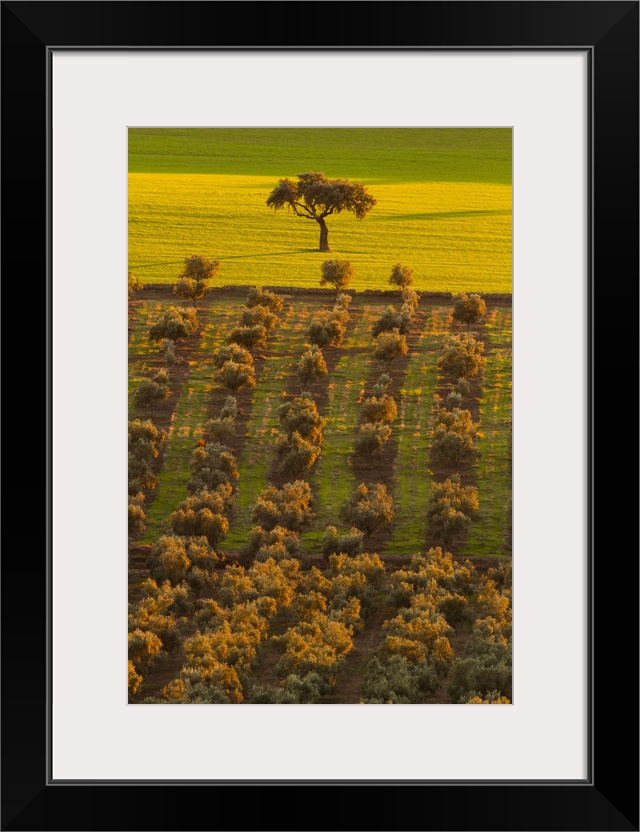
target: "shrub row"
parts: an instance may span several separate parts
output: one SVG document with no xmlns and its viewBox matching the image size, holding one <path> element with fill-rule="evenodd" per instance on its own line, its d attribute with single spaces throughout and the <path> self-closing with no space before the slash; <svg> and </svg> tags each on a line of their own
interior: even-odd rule
<svg viewBox="0 0 640 832">
<path fill-rule="evenodd" d="M 450 375 L 457 379 L 450 387 L 446 402 L 448 408 L 437 404 L 430 422 L 430 454 L 432 462 L 453 470 L 443 482 L 434 484 L 427 511 L 427 522 L 429 531 L 434 540 L 446 547 L 462 542 L 467 537 L 478 510 L 478 492 L 474 486 L 462 487 L 460 475 L 456 470 L 460 465 L 475 462 L 478 456 L 476 445 L 479 425 L 473 422 L 471 412 L 461 407 L 464 398 L 470 391 L 469 379 L 479 372 L 485 361 L 483 356 L 484 344 L 469 333 L 445 336 L 442 352 L 438 360 L 438 366 L 442 374 Z M 453 319 L 469 324 L 478 320 L 486 311 L 486 305 L 479 295 L 468 296 L 461 292 L 454 297 Z"/>
<path fill-rule="evenodd" d="M 237 402 L 234 396 L 228 396 L 218 416 L 204 425 L 205 436 L 194 449 L 190 463 L 191 476 L 187 483 L 188 497 L 168 519 L 172 534 L 162 536 L 155 547 L 150 563 L 152 578 L 162 582 L 165 587 L 183 588 L 187 595 L 190 588 L 198 592 L 211 591 L 216 585 L 215 571 L 225 563 L 224 556 L 215 549 L 228 530 L 227 514 L 231 504 L 234 480 L 239 476 L 234 454 L 225 443 L 234 438 Z M 282 308 L 282 301 L 275 294 L 256 288 L 250 291 L 240 319 L 240 327 L 234 331 L 214 357 L 218 380 L 234 392 L 244 386 L 253 384 L 253 357 L 234 335 L 258 326 L 269 332 L 278 320 L 271 310 Z M 235 682 L 235 670 L 213 659 L 207 664 L 209 677 L 200 677 L 187 665 L 188 674 L 167 687 L 163 701 L 230 701 Z M 135 694 L 143 680 L 139 671 L 150 668 L 153 658 L 161 653 L 168 633 L 142 630 L 135 618 L 130 622 L 130 691 Z M 196 642 L 188 640 L 184 645 L 188 661 L 197 666 L 201 663 Z M 195 310 L 182 310 L 186 315 L 165 315 L 167 321 L 181 317 L 188 321 L 195 319 Z M 227 692 L 222 699 L 217 687 L 210 684 L 210 679 L 218 680 Z M 156 329 L 153 333 L 154 340 L 171 335 Z M 178 295 L 184 289 L 176 287 Z"/>
<path fill-rule="evenodd" d="M 146 529 L 146 517 L 143 507 L 145 499 L 144 489 L 153 489 L 157 483 L 157 479 L 151 468 L 151 461 L 158 456 L 161 448 L 166 439 L 166 432 L 157 428 L 151 420 L 142 421 L 138 419 L 128 423 L 128 529 L 129 537 L 134 539 L 140 537 Z"/>
</svg>

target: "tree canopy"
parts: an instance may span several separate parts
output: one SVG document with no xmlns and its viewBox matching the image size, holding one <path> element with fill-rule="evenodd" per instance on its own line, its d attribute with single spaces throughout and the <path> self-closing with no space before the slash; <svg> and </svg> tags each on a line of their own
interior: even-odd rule
<svg viewBox="0 0 640 832">
<path fill-rule="evenodd" d="M 486 312 L 486 304 L 479 294 L 468 294 L 461 292 L 453 296 L 453 319 L 467 325 L 468 330 L 471 323 L 476 323 Z"/>
<path fill-rule="evenodd" d="M 347 288 L 354 273 L 354 269 L 350 261 L 337 259 L 325 260 L 321 265 L 321 274 L 320 285 L 323 286 L 329 284 L 335 287 L 338 292 L 342 289 Z"/>
<path fill-rule="evenodd" d="M 281 179 L 269 196 L 266 204 L 276 211 L 285 207 L 301 217 L 317 222 L 320 227 L 319 251 L 329 251 L 326 217 L 345 211 L 351 212 L 359 219 L 363 219 L 376 203 L 376 199 L 368 193 L 367 188 L 358 182 L 350 182 L 345 179 L 328 179 L 323 173 L 308 172 L 297 175 L 297 181 L 287 178 Z"/>
</svg>

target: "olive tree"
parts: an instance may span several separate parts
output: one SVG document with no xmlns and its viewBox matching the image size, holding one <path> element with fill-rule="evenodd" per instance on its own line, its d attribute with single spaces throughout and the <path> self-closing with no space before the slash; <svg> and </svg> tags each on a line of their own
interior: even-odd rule
<svg viewBox="0 0 640 832">
<path fill-rule="evenodd" d="M 376 421 L 375 423 L 366 423 L 360 426 L 359 432 L 354 445 L 356 453 L 371 458 L 381 450 L 390 437 L 392 432 L 389 426 Z"/>
<path fill-rule="evenodd" d="M 340 513 L 341 519 L 364 532 L 366 538 L 370 537 L 374 532 L 390 523 L 393 518 L 393 501 L 384 484 L 380 483 L 369 485 L 362 482 L 357 487 L 352 496 L 342 505 Z"/>
<path fill-rule="evenodd" d="M 292 483 L 285 483 L 281 489 L 271 486 L 262 492 L 254 508 L 252 520 L 268 532 L 278 526 L 293 531 L 300 531 L 310 523 L 314 515 L 311 506 L 311 489 L 308 482 L 301 480 L 297 480 Z"/>
<path fill-rule="evenodd" d="M 468 294 L 461 292 L 453 296 L 453 320 L 466 324 L 468 330 L 472 323 L 476 323 L 486 312 L 486 304 L 479 294 Z"/>
<path fill-rule="evenodd" d="M 231 343 L 222 345 L 213 356 L 213 363 L 216 369 L 220 369 L 224 364 L 230 361 L 239 364 L 243 364 L 252 367 L 254 363 L 253 358 L 249 350 L 237 343 Z"/>
<path fill-rule="evenodd" d="M 389 280 L 389 284 L 402 288 L 404 288 L 413 284 L 413 268 L 397 263 L 393 266 Z"/>
<path fill-rule="evenodd" d="M 389 332 L 384 332 L 379 335 L 374 352 L 374 358 L 379 361 L 385 364 L 387 371 L 394 359 L 407 355 L 408 351 L 408 347 L 405 335 L 401 334 L 396 328 Z"/>
<path fill-rule="evenodd" d="M 244 326 L 236 327 L 231 333 L 227 339 L 228 344 L 235 343 L 249 350 L 254 349 L 265 349 L 267 340 L 267 329 L 263 325 L 257 324 L 252 326 Z"/>
<path fill-rule="evenodd" d="M 246 306 L 250 308 L 257 306 L 265 307 L 275 313 L 283 310 L 283 300 L 281 296 L 275 293 L 257 286 L 251 288 L 247 297 Z"/>
<path fill-rule="evenodd" d="M 350 261 L 338 259 L 325 260 L 321 265 L 321 275 L 320 286 L 331 285 L 339 292 L 348 287 L 354 274 L 354 269 Z"/>
<path fill-rule="evenodd" d="M 188 308 L 171 307 L 164 312 L 156 323 L 150 328 L 149 335 L 150 341 L 157 342 L 167 339 L 174 341 L 180 340 L 188 337 L 192 335 L 196 332 L 198 325 L 196 310 Z"/>
<path fill-rule="evenodd" d="M 160 371 L 151 380 L 147 379 L 140 382 L 133 395 L 135 405 L 139 408 L 147 409 L 151 414 L 157 405 L 163 402 L 171 396 L 171 391 L 168 386 L 168 377 L 165 372 Z"/>
<path fill-rule="evenodd" d="M 206 538 L 211 547 L 216 547 L 228 531 L 229 523 L 224 515 L 227 505 L 223 495 L 214 491 L 202 490 L 195 495 L 188 497 L 170 517 L 169 522 L 174 535 L 189 537 L 194 536 L 201 536 Z"/>
<path fill-rule="evenodd" d="M 484 348 L 483 342 L 476 340 L 474 336 L 467 333 L 446 336 L 442 353 L 438 360 L 438 366 L 445 374 L 459 378 L 470 378 L 476 375 L 482 367 L 485 360 L 483 356 Z"/>
<path fill-rule="evenodd" d="M 239 474 L 234 454 L 226 446 L 214 442 L 197 446 L 193 451 L 190 466 L 192 476 L 187 483 L 187 490 L 191 493 L 196 493 L 201 490 L 206 489 L 213 491 L 220 485 L 224 485 L 238 478 Z"/>
<path fill-rule="evenodd" d="M 402 335 L 408 335 L 410 328 L 410 314 L 405 311 L 396 311 L 393 306 L 389 306 L 382 314 L 374 324 L 372 328 L 372 334 L 375 339 L 382 333 L 397 330 Z"/>
<path fill-rule="evenodd" d="M 328 373 L 326 363 L 321 349 L 314 345 L 302 356 L 298 364 L 298 374 L 302 390 L 307 384 L 312 384 Z"/>
<path fill-rule="evenodd" d="M 244 387 L 248 387 L 252 388 L 256 385 L 253 367 L 246 364 L 242 364 L 231 361 L 227 361 L 216 373 L 215 378 L 222 386 L 227 388 L 234 393 Z"/>
<path fill-rule="evenodd" d="M 128 297 L 131 298 L 135 293 L 144 289 L 144 285 L 140 283 L 138 279 L 134 277 L 133 273 L 130 270 L 128 273 Z"/>
</svg>

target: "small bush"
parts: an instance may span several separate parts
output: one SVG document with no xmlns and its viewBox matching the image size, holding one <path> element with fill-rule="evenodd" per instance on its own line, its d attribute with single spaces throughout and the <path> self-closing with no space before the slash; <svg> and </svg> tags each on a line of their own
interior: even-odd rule
<svg viewBox="0 0 640 832">
<path fill-rule="evenodd" d="M 362 417 L 365 422 L 374 423 L 389 423 L 394 421 L 397 416 L 397 406 L 393 397 L 386 394 L 384 394 L 378 397 L 366 398 L 362 405 Z"/>
<path fill-rule="evenodd" d="M 360 426 L 358 435 L 355 441 L 355 450 L 356 454 L 372 458 L 375 454 L 380 452 L 385 444 L 391 436 L 391 429 L 388 425 L 377 423 L 366 423 Z"/>
<path fill-rule="evenodd" d="M 170 397 L 171 393 L 166 384 L 151 380 L 143 380 L 138 385 L 133 395 L 134 403 L 137 408 L 146 409 L 151 412 L 160 404 Z"/>
<path fill-rule="evenodd" d="M 405 336 L 400 333 L 397 328 L 389 332 L 384 332 L 379 335 L 374 352 L 374 358 L 379 361 L 385 364 L 388 372 L 391 363 L 394 359 L 407 355 L 408 351 L 408 347 Z"/>
<path fill-rule="evenodd" d="M 303 393 L 301 396 L 285 403 L 278 408 L 278 416 L 282 430 L 289 434 L 297 433 L 302 437 L 317 446 L 322 446 L 322 429 L 327 421 L 319 415 L 315 401 L 309 393 Z"/>
<path fill-rule="evenodd" d="M 173 534 L 188 537 L 205 537 L 210 545 L 215 548 L 227 533 L 229 527 L 229 523 L 224 514 L 227 507 L 226 502 L 219 493 L 202 490 L 196 495 L 187 498 L 176 511 L 170 515 L 169 521 Z"/>
<path fill-rule="evenodd" d="M 405 287 L 401 294 L 403 303 L 402 308 L 404 313 L 410 316 L 415 310 L 419 304 L 420 297 L 412 288 Z"/>
<path fill-rule="evenodd" d="M 192 494 L 205 489 L 214 492 L 218 486 L 227 484 L 238 478 L 239 474 L 235 457 L 227 447 L 218 443 L 214 442 L 194 448 L 190 465 L 192 476 L 187 483 L 187 490 Z"/>
<path fill-rule="evenodd" d="M 298 374 L 300 383 L 303 388 L 310 384 L 313 384 L 328 373 L 326 363 L 321 349 L 316 346 L 312 346 L 301 358 L 298 364 Z"/>
<path fill-rule="evenodd" d="M 175 341 L 168 339 L 163 339 L 162 344 L 164 351 L 164 358 L 165 362 L 169 365 L 173 365 L 177 362 L 176 350 L 175 352 L 176 346 Z"/>
<path fill-rule="evenodd" d="M 382 333 L 397 330 L 402 335 L 408 335 L 410 328 L 410 320 L 408 316 L 402 312 L 398 312 L 391 305 L 374 324 L 372 328 L 372 334 L 375 339 Z"/>
<path fill-rule="evenodd" d="M 353 494 L 343 505 L 340 512 L 341 519 L 364 532 L 366 538 L 377 530 L 389 524 L 393 518 L 393 501 L 384 484 L 380 483 L 370 486 L 360 482 Z"/>
<path fill-rule="evenodd" d="M 149 339 L 153 342 L 157 342 L 166 339 L 177 341 L 188 337 L 194 334 L 198 328 L 198 324 L 196 310 L 191 308 L 171 307 L 164 312 L 156 323 L 150 328 L 149 335 Z"/>
<path fill-rule="evenodd" d="M 227 363 L 232 362 L 239 364 L 246 365 L 252 368 L 254 364 L 253 358 L 248 349 L 236 343 L 229 343 L 221 346 L 213 356 L 213 363 L 217 370 L 221 368 Z"/>
<path fill-rule="evenodd" d="M 290 483 L 285 483 L 281 489 L 272 486 L 263 491 L 254 508 L 252 520 L 268 532 L 277 526 L 281 526 L 291 531 L 300 531 L 310 523 L 314 516 L 311 506 L 311 488 L 307 482 L 300 480 Z"/>
<path fill-rule="evenodd" d="M 448 679 L 448 689 L 453 702 L 466 702 L 468 698 L 480 695 L 485 700 L 492 692 L 496 692 L 512 701 L 512 675 L 510 650 L 496 648 L 495 652 L 479 657 L 471 657 L 455 660 L 451 666 Z"/>
<path fill-rule="evenodd" d="M 470 384 L 468 380 L 463 377 L 457 378 L 456 384 L 454 390 L 464 397 L 470 393 Z"/>
<path fill-rule="evenodd" d="M 350 556 L 354 556 L 363 552 L 364 544 L 364 532 L 356 528 L 351 528 L 349 532 L 343 533 L 339 533 L 335 526 L 327 526 L 321 542 L 321 551 L 327 557 L 333 554 L 343 553 Z"/>
<path fill-rule="evenodd" d="M 258 324 L 254 326 L 243 326 L 235 328 L 227 338 L 228 343 L 236 343 L 248 350 L 255 349 L 265 349 L 267 341 L 267 329 L 263 326 Z"/>
<path fill-rule="evenodd" d="M 446 336 L 442 353 L 438 361 L 439 368 L 446 374 L 458 378 L 462 377 L 467 379 L 476 375 L 484 364 L 484 343 L 476 340 L 473 335 L 466 334 Z"/>
<path fill-rule="evenodd" d="M 253 367 L 246 364 L 240 364 L 232 361 L 228 361 L 218 370 L 215 377 L 219 384 L 235 393 L 244 387 L 254 388 L 256 384 Z"/>
<path fill-rule="evenodd" d="M 282 297 L 275 293 L 260 287 L 252 287 L 249 292 L 246 302 L 246 307 L 251 308 L 258 306 L 264 307 L 275 313 L 282 311 L 283 307 L 283 301 Z"/>
<path fill-rule="evenodd" d="M 153 459 L 158 457 L 160 449 L 166 439 L 166 432 L 157 428 L 151 420 L 142 421 L 137 419 L 128 423 L 128 452 L 138 459 L 149 462 Z"/>
<path fill-rule="evenodd" d="M 348 260 L 333 259 L 324 261 L 321 265 L 321 275 L 320 286 L 331 285 L 338 291 L 348 287 L 354 274 L 354 268 Z"/>
<path fill-rule="evenodd" d="M 278 438 L 276 444 L 276 451 L 279 461 L 277 470 L 286 475 L 296 475 L 308 470 L 312 467 L 321 451 L 320 447 L 303 438 L 297 431 L 290 434 L 281 434 Z"/>
<path fill-rule="evenodd" d="M 220 419 L 235 419 L 237 415 L 237 399 L 233 396 L 227 396 L 225 400 L 224 404 L 220 412 Z"/>
<path fill-rule="evenodd" d="M 251 308 L 246 307 L 242 310 L 240 318 L 240 325 L 243 327 L 251 327 L 260 326 L 264 327 L 268 334 L 275 328 L 279 320 L 278 316 L 272 313 L 268 308 L 261 305 L 257 305 Z"/>
<path fill-rule="evenodd" d="M 374 657 L 367 666 L 364 677 L 363 686 L 363 695 L 365 703 L 377 702 L 392 704 L 415 704 L 424 702 L 428 696 L 434 693 L 438 684 L 438 675 L 435 667 L 425 661 L 412 664 L 406 659 L 396 654 L 383 662 Z"/>
<path fill-rule="evenodd" d="M 128 690 L 130 695 L 134 695 L 138 690 L 143 680 L 143 677 L 137 673 L 133 663 L 130 659 L 128 662 Z"/>
<path fill-rule="evenodd" d="M 140 505 L 129 503 L 128 508 L 128 536 L 132 539 L 136 539 L 142 536 L 146 530 L 146 515 L 143 509 Z"/>
<path fill-rule="evenodd" d="M 376 383 L 373 388 L 373 395 L 378 398 L 384 395 L 391 382 L 391 377 L 387 373 L 383 373 L 378 379 Z"/>
<path fill-rule="evenodd" d="M 413 269 L 408 266 L 404 266 L 399 263 L 397 263 L 393 266 L 389 280 L 389 284 L 403 288 L 412 285 L 413 281 Z"/>
<path fill-rule="evenodd" d="M 136 670 L 140 669 L 145 670 L 151 667 L 162 650 L 162 642 L 158 636 L 151 632 L 138 629 L 128 634 L 128 640 L 129 660 L 133 663 Z"/>
<path fill-rule="evenodd" d="M 453 299 L 453 319 L 458 322 L 465 323 L 469 329 L 470 324 L 475 323 L 486 313 L 486 302 L 477 294 L 468 295 L 462 292 L 455 295 Z"/>
<path fill-rule="evenodd" d="M 337 347 L 341 345 L 346 331 L 345 323 L 337 316 L 333 313 L 324 311 L 317 314 L 311 323 L 307 331 L 307 336 L 311 344 L 320 347 L 332 346 Z"/>
<path fill-rule="evenodd" d="M 282 547 L 289 558 L 301 556 L 301 544 L 299 534 L 281 526 L 276 526 L 268 531 L 257 525 L 250 531 L 247 542 L 241 551 L 240 557 L 244 565 L 248 564 L 258 553 L 276 545 Z"/>
<path fill-rule="evenodd" d="M 217 418 L 208 420 L 204 427 L 204 434 L 213 442 L 225 445 L 233 440 L 236 434 L 235 423 L 234 418 Z"/>
</svg>

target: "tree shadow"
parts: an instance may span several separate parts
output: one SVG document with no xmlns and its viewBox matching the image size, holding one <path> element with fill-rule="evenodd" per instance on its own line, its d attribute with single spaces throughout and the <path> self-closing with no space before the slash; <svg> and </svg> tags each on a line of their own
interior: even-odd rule
<svg viewBox="0 0 640 832">
<path fill-rule="evenodd" d="M 308 253 L 331 254 L 326 252 L 321 252 L 316 248 L 300 248 L 298 249 L 292 249 L 284 251 L 259 253 L 255 253 L 240 255 L 232 255 L 219 258 L 223 261 L 228 260 L 249 259 L 262 258 L 303 253 Z"/>
<path fill-rule="evenodd" d="M 479 216 L 511 216 L 511 210 L 505 209 L 499 210 L 476 210 L 462 211 L 432 212 L 411 214 L 393 215 L 385 217 L 386 220 L 409 220 L 459 218 Z"/>
</svg>

